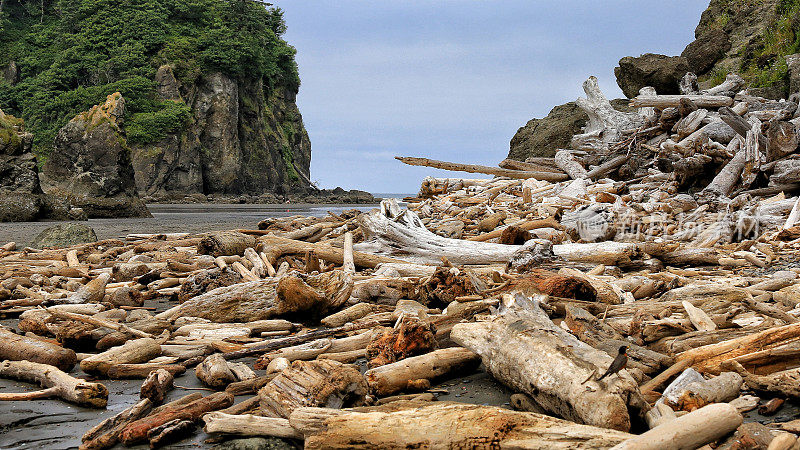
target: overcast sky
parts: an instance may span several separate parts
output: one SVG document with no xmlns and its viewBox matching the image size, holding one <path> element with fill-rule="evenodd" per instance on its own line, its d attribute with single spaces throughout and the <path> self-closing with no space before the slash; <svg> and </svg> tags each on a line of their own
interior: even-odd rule
<svg viewBox="0 0 800 450">
<path fill-rule="evenodd" d="M 288 31 L 285 39 L 296 48 L 301 81 L 298 103 L 312 143 L 311 178 L 327 189 L 338 186 L 382 193 L 414 193 L 426 175 L 455 176 L 459 173 L 407 166 L 393 159 L 395 155 L 420 156 L 458 162 L 494 165 L 506 157 L 512 135 L 531 118 L 545 116 L 552 107 L 582 96 L 581 82 L 595 74 L 608 98 L 622 97 L 612 71 L 621 57 L 651 52 L 677 56 L 694 37 L 694 30 L 708 0 L 552 1 L 520 0 L 406 0 L 402 1 L 364 0 L 297 0 L 274 2 L 284 10 Z"/>
</svg>

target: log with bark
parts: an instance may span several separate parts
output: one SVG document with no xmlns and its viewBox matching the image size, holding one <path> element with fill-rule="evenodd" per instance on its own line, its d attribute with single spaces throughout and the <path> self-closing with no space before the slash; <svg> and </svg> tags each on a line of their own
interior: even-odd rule
<svg viewBox="0 0 800 450">
<path fill-rule="evenodd" d="M 338 308 L 348 299 L 353 287 L 352 275 L 339 270 L 335 270 L 315 275 L 309 275 L 293 272 L 278 279 L 272 278 L 259 281 L 243 283 L 217 288 L 161 313 L 155 317 L 172 320 L 182 317 L 201 317 L 216 322 L 249 322 L 257 320 L 268 319 L 283 315 L 301 312 L 319 316 Z"/>
<path fill-rule="evenodd" d="M 587 345 L 554 324 L 541 309 L 538 300 L 519 295 L 506 297 L 506 303 L 492 319 L 484 322 L 457 324 L 451 331 L 451 338 L 460 345 L 479 354 L 488 371 L 501 382 L 530 396 L 545 409 L 574 422 L 626 431 L 632 427 L 627 405 L 630 397 L 638 395 L 638 386 L 635 380 L 623 370 L 603 381 L 591 381 L 593 374 L 603 374 L 612 362 L 612 357 Z M 593 387 L 588 389 L 585 380 Z"/>
<path fill-rule="evenodd" d="M 0 360 L 4 360 L 21 361 L 26 360 L 32 362 L 51 365 L 63 371 L 69 372 L 74 366 L 77 361 L 76 355 L 73 350 L 64 348 L 43 339 L 39 339 L 21 336 L 4 329 L 0 328 Z"/>
</svg>

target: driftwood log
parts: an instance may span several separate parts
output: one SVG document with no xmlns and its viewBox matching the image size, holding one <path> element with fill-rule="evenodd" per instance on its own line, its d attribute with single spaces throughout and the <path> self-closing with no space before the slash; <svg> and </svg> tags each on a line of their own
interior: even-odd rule
<svg viewBox="0 0 800 450">
<path fill-rule="evenodd" d="M 502 448 L 525 449 L 607 449 L 631 437 L 628 433 L 574 423 L 548 416 L 532 413 L 512 411 L 496 407 L 447 402 L 419 402 L 413 403 L 393 402 L 384 406 L 357 412 L 315 408 L 298 408 L 290 415 L 290 424 L 305 435 L 305 449 L 365 449 L 452 448 L 489 449 Z"/>
<path fill-rule="evenodd" d="M 73 377 L 53 366 L 49 365 L 26 361 L 2 361 L 0 365 L 0 377 L 37 383 L 45 389 L 35 392 L 16 394 L 17 393 L 0 394 L 0 401 L 25 400 L 40 398 L 58 397 L 68 402 L 95 408 L 105 408 L 108 400 L 108 390 L 103 384 L 91 382 Z"/>
<path fill-rule="evenodd" d="M 538 301 L 518 294 L 513 299 L 509 296 L 504 299 L 507 304 L 490 321 L 458 324 L 453 327 L 450 337 L 457 343 L 479 354 L 488 371 L 501 382 L 528 395 L 546 410 L 578 423 L 626 431 L 630 429 L 631 423 L 627 405 L 629 397 L 638 393 L 638 386 L 635 380 L 623 370 L 600 382 L 591 381 L 593 372 L 598 375 L 606 371 L 612 361 L 612 357 L 589 346 L 554 324 L 539 306 Z M 584 381 L 593 387 L 588 388 Z"/>
<path fill-rule="evenodd" d="M 94 374 L 107 374 L 112 367 L 120 364 L 141 363 L 146 362 L 160 355 L 161 353 L 161 348 L 158 342 L 150 338 L 142 338 L 126 342 L 123 346 L 112 348 L 104 352 L 86 358 L 81 361 L 80 366 L 84 372 Z"/>
<path fill-rule="evenodd" d="M 445 349 L 435 350 L 429 353 L 408 358 L 369 370 L 364 374 L 371 391 L 378 396 L 390 395 L 408 388 L 410 382 L 418 380 L 432 380 L 450 374 L 458 373 L 462 375 L 473 371 L 480 364 L 480 356 L 467 349 L 455 347 Z"/>
<path fill-rule="evenodd" d="M 203 420 L 205 423 L 205 431 L 210 434 L 218 433 L 242 436 L 270 436 L 291 439 L 302 439 L 303 435 L 291 426 L 288 419 L 280 418 L 256 416 L 251 414 L 237 415 L 227 414 L 220 412 L 213 412 L 204 415 Z"/>
<path fill-rule="evenodd" d="M 21 336 L 4 329 L 0 328 L 0 360 L 4 360 L 21 361 L 26 360 L 32 362 L 51 365 L 63 371 L 69 372 L 74 366 L 77 361 L 75 352 L 44 340 Z"/>
<path fill-rule="evenodd" d="M 191 299 L 156 316 L 158 318 L 173 320 L 181 316 L 200 317 L 221 323 L 236 322 L 248 322 L 271 318 L 290 313 L 305 312 L 318 315 L 322 315 L 341 306 L 349 297 L 353 286 L 352 276 L 345 272 L 337 270 L 314 275 L 307 275 L 294 272 L 277 279 L 272 278 L 259 281 L 240 283 L 229 286 L 221 287 Z"/>
</svg>

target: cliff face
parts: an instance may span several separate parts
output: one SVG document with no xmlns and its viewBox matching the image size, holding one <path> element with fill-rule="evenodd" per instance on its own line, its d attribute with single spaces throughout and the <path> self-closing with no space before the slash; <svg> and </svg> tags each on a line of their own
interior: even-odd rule
<svg viewBox="0 0 800 450">
<path fill-rule="evenodd" d="M 159 68 L 156 75 L 157 89 L 160 99 L 185 105 L 191 112 L 191 116 L 183 128 L 169 133 L 157 143 L 131 146 L 137 187 L 141 195 L 154 197 L 190 195 L 195 193 L 236 195 L 269 192 L 286 193 L 307 187 L 311 153 L 311 145 L 295 102 L 296 90 L 284 87 L 266 89 L 262 79 L 237 79 L 219 72 L 203 75 L 193 84 L 183 87 L 173 75 L 171 67 L 166 65 Z"/>
</svg>

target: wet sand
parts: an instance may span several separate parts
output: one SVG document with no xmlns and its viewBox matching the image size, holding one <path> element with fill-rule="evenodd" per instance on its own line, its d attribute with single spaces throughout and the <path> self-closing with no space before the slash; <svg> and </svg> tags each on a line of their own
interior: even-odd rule
<svg viewBox="0 0 800 450">
<path fill-rule="evenodd" d="M 257 229 L 258 222 L 269 217 L 283 217 L 295 215 L 312 216 L 324 216 L 329 211 L 336 213 L 352 209 L 368 211 L 377 205 L 337 204 L 333 205 L 288 204 L 148 204 L 153 218 L 103 219 L 91 219 L 87 222 L 82 222 L 93 228 L 99 239 L 119 238 L 131 233 L 164 233 L 187 232 L 191 233 L 235 229 Z M 0 223 L 0 243 L 12 241 L 21 246 L 28 246 L 41 231 L 60 222 L 18 222 L 14 223 Z"/>
</svg>

